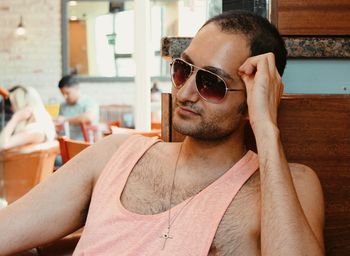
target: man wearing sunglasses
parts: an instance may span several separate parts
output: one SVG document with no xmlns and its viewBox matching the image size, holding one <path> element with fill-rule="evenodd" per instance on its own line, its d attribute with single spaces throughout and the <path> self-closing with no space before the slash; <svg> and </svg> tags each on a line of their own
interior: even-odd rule
<svg viewBox="0 0 350 256">
<path fill-rule="evenodd" d="M 271 255 L 323 255 L 323 205 L 322 192 L 318 179 L 310 168 L 297 164 L 288 164 L 280 141 L 277 123 L 277 109 L 283 89 L 281 78 L 286 62 L 286 52 L 283 41 L 276 30 L 263 18 L 244 12 L 228 12 L 213 18 L 202 27 L 182 55 L 171 62 L 171 77 L 173 84 L 173 121 L 175 129 L 186 136 L 184 143 L 166 143 L 139 136 L 110 136 L 90 147 L 65 165 L 46 181 L 17 202 L 0 212 L 0 255 L 11 253 L 55 240 L 85 225 L 84 232 L 73 255 Z M 243 127 L 249 120 L 257 142 L 258 155 L 245 149 Z"/>
</svg>

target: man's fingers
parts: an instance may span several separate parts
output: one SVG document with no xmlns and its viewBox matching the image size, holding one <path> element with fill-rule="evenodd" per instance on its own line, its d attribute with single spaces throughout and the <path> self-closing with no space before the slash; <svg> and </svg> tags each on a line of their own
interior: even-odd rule
<svg viewBox="0 0 350 256">
<path fill-rule="evenodd" d="M 250 75 L 255 74 L 256 70 L 256 66 L 249 62 L 245 62 L 239 69 L 238 71 L 240 75 L 247 74 L 245 75 Z"/>
<path fill-rule="evenodd" d="M 265 54 L 268 64 L 269 71 L 270 75 L 275 75 L 275 74 L 277 71 L 275 61 L 275 56 L 274 54 L 270 52 Z"/>
<path fill-rule="evenodd" d="M 261 74 L 271 74 L 270 69 L 270 64 L 269 62 L 271 61 L 273 66 L 274 61 L 272 61 L 274 59 L 272 52 L 271 54 L 264 54 L 251 57 L 250 57 L 243 63 L 239 69 L 239 72 L 242 72 L 248 75 L 251 75 L 256 73 L 257 71 Z M 270 61 L 268 58 L 272 59 L 271 60 Z"/>
<path fill-rule="evenodd" d="M 262 86 L 269 88 L 274 91 L 274 94 L 278 101 L 279 102 L 282 95 L 284 87 L 282 83 L 282 80 L 279 74 L 275 65 L 275 57 L 273 53 L 267 53 L 260 55 L 250 57 L 242 64 L 238 71 L 238 73 L 241 77 L 246 86 L 247 87 L 255 85 Z M 250 83 L 253 81 L 254 79 L 254 83 Z"/>
</svg>

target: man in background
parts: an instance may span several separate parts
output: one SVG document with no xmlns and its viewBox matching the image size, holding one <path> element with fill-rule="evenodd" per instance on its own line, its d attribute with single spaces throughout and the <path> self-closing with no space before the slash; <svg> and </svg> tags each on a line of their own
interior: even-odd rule
<svg viewBox="0 0 350 256">
<path fill-rule="evenodd" d="M 79 140 L 84 140 L 84 139 L 81 127 L 81 123 L 97 124 L 99 119 L 99 107 L 97 103 L 91 98 L 81 94 L 79 84 L 76 78 L 72 75 L 68 75 L 63 77 L 59 82 L 58 86 L 65 100 L 66 101 L 60 104 L 59 116 L 56 120 L 56 125 L 63 127 L 66 122 L 69 126 L 67 125 L 65 129 L 66 135 L 72 139 Z M 68 131 L 67 127 L 69 127 L 69 135 L 67 129 Z"/>
</svg>

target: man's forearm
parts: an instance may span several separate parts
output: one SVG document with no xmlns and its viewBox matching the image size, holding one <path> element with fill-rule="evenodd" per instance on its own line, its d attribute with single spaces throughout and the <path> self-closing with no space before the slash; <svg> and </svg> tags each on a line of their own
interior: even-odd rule
<svg viewBox="0 0 350 256">
<path fill-rule="evenodd" d="M 262 255 L 323 255 L 322 249 L 307 220 L 297 196 L 290 170 L 286 159 L 280 139 L 278 128 L 273 125 L 269 125 L 254 131 L 256 138 L 259 157 L 261 184 L 261 237 Z"/>
<path fill-rule="evenodd" d="M 92 122 L 93 118 L 94 117 L 90 114 L 88 113 L 84 113 L 78 116 L 70 117 L 65 119 L 65 121 L 67 121 L 71 124 L 79 124 L 85 122 Z"/>
</svg>

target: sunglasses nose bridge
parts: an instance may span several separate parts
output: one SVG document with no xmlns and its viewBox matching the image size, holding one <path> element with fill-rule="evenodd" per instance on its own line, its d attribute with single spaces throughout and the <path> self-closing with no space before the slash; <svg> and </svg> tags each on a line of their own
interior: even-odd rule
<svg viewBox="0 0 350 256">
<path fill-rule="evenodd" d="M 190 67 L 190 72 L 187 78 L 188 81 L 194 74 L 195 77 L 196 73 L 196 70 L 195 72 L 196 67 L 194 65 L 188 64 Z"/>
</svg>

